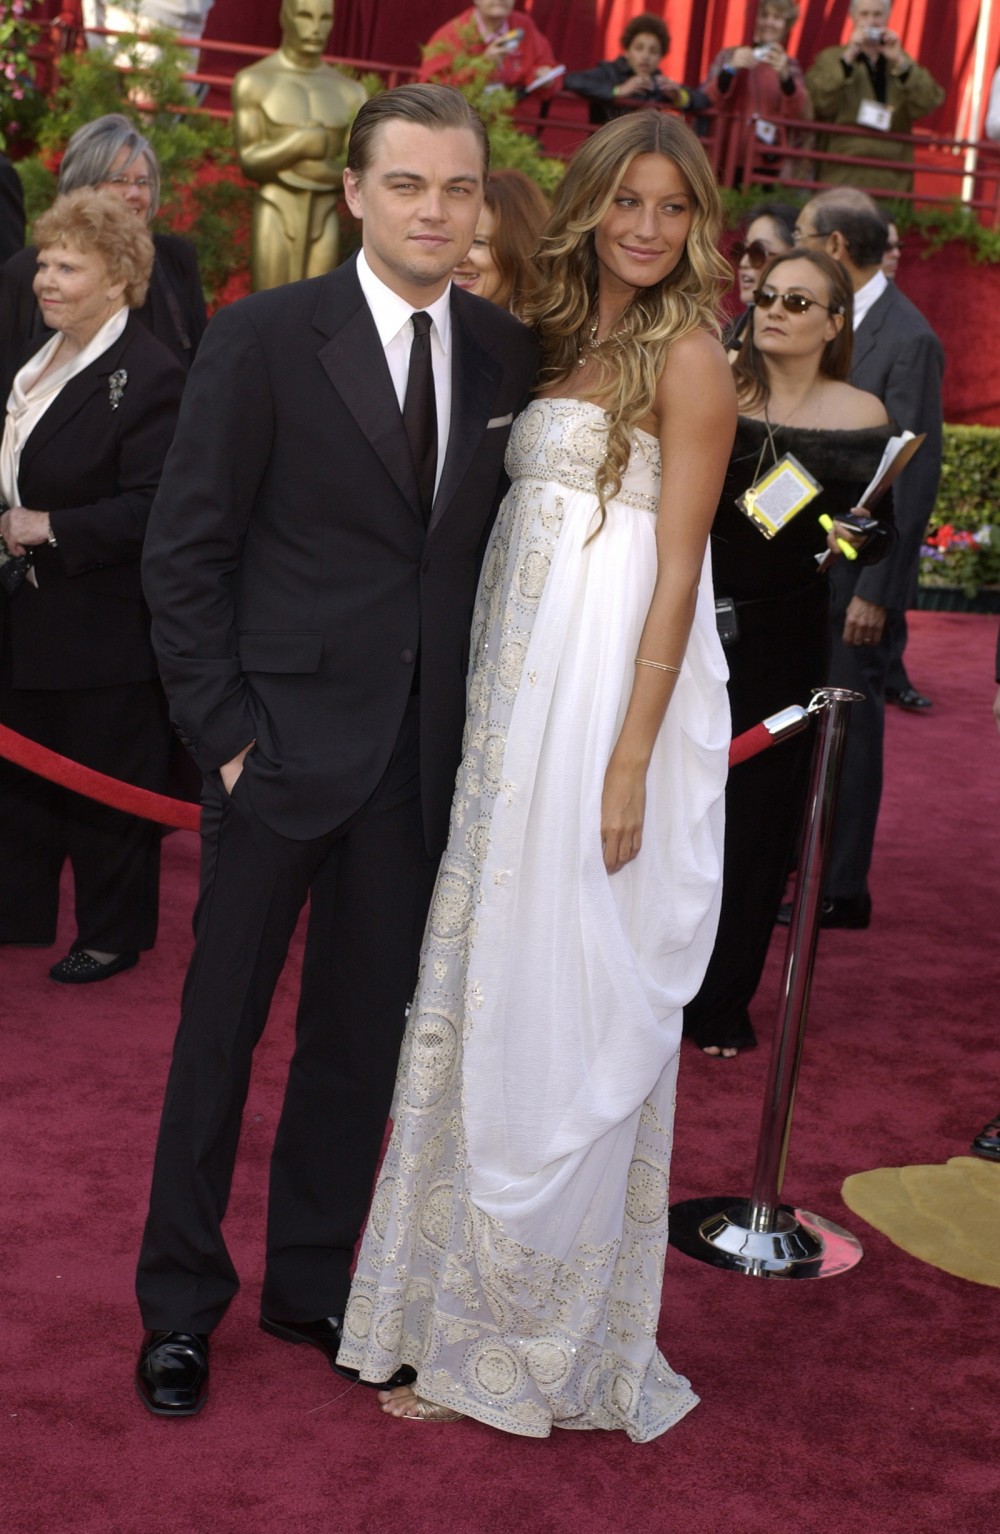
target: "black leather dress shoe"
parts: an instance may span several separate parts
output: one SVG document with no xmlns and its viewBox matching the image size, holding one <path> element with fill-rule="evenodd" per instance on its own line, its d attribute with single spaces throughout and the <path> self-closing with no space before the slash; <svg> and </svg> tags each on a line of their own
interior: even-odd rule
<svg viewBox="0 0 1000 1534">
<path fill-rule="evenodd" d="M 140 1399 L 152 1414 L 168 1417 L 190 1416 L 197 1414 L 207 1402 L 208 1376 L 208 1335 L 173 1331 L 154 1330 L 146 1333 L 140 1351 L 136 1377 L 136 1386 Z"/>
<path fill-rule="evenodd" d="M 910 686 L 900 691 L 887 688 L 885 694 L 886 702 L 899 707 L 907 711 L 918 712 L 925 711 L 933 706 L 932 700 L 920 694 L 914 687 Z"/>
<path fill-rule="evenodd" d="M 1000 1114 L 988 1123 L 972 1142 L 971 1149 L 973 1154 L 989 1159 L 1000 1161 Z"/>
<path fill-rule="evenodd" d="M 849 898 L 824 898 L 820 903 L 819 928 L 838 928 L 860 930 L 867 929 L 870 925 L 872 905 L 870 894 L 866 893 L 859 897 Z M 782 905 L 778 910 L 777 923 L 783 926 L 790 926 L 792 906 L 790 902 Z"/>
<path fill-rule="evenodd" d="M 317 1348 L 325 1354 L 333 1370 L 346 1379 L 380 1390 L 385 1390 L 411 1384 L 416 1380 L 416 1372 L 411 1366 L 401 1366 L 389 1380 L 381 1382 L 361 1380 L 357 1371 L 341 1365 L 336 1361 L 342 1338 L 342 1317 L 333 1316 L 313 1321 L 289 1322 L 261 1315 L 260 1319 L 261 1329 L 273 1336 L 295 1344 L 307 1343 Z"/>
</svg>

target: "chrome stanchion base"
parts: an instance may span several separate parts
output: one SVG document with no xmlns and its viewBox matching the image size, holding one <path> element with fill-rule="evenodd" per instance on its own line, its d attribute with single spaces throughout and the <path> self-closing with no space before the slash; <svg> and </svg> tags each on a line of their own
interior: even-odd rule
<svg viewBox="0 0 1000 1534">
<path fill-rule="evenodd" d="M 684 1201 L 671 1206 L 669 1244 L 696 1260 L 750 1276 L 794 1279 L 827 1277 L 851 1270 L 864 1255 L 860 1242 L 848 1232 L 818 1215 L 782 1204 L 775 1211 L 775 1229 L 766 1233 L 749 1228 L 749 1200 L 732 1197 L 711 1197 Z"/>
</svg>

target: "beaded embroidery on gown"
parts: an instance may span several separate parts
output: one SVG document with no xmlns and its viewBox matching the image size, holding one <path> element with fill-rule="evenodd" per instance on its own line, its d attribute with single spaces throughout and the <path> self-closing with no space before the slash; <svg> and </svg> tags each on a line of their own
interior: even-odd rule
<svg viewBox="0 0 1000 1534">
<path fill-rule="evenodd" d="M 661 1434 L 698 1402 L 687 1381 L 672 1371 L 655 1346 L 667 1228 L 668 1176 L 682 1007 L 697 991 L 712 950 L 719 907 L 729 715 L 707 555 L 686 657 L 649 767 L 643 846 L 637 859 L 609 878 L 600 853 L 600 807 L 604 773 L 630 694 L 635 656 L 656 576 L 655 520 L 659 501 L 659 444 L 636 431 L 625 479 L 598 537 L 595 474 L 605 452 L 606 414 L 593 403 L 550 399 L 532 402 L 514 424 L 506 462 L 512 482 L 487 550 L 476 607 L 467 722 L 448 843 L 435 889 L 397 1078 L 393 1133 L 375 1193 L 345 1319 L 340 1361 L 379 1381 L 407 1362 L 418 1370 L 417 1392 L 430 1400 L 511 1432 L 544 1438 L 552 1428 L 619 1428 L 639 1443 Z"/>
</svg>

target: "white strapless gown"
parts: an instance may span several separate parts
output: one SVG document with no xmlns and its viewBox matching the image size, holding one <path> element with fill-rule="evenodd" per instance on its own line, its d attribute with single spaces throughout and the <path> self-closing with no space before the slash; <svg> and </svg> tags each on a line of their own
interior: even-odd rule
<svg viewBox="0 0 1000 1534">
<path fill-rule="evenodd" d="M 657 439 L 637 431 L 625 480 L 598 537 L 595 473 L 605 451 L 606 413 L 587 401 L 538 400 L 513 425 L 506 464 L 512 480 L 487 551 L 476 608 L 467 724 L 448 845 L 437 880 L 397 1081 L 392 1140 L 380 1175 L 348 1307 L 340 1359 L 370 1379 L 387 1379 L 403 1362 L 417 1367 L 420 1394 L 505 1430 L 541 1438 L 555 1426 L 622 1429 L 640 1443 L 665 1431 L 698 1400 L 655 1347 L 668 1212 L 668 1174 L 682 1007 L 698 990 L 713 947 L 720 893 L 729 712 L 707 555 L 687 654 L 649 768 L 643 846 L 639 857 L 611 878 L 601 860 L 600 809 L 604 773 L 630 696 L 637 646 L 655 581 L 660 465 Z"/>
</svg>

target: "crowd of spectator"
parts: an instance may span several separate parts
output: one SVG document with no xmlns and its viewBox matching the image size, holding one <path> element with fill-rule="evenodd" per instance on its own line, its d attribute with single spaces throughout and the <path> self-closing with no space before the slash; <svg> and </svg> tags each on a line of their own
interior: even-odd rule
<svg viewBox="0 0 1000 1534">
<path fill-rule="evenodd" d="M 637 107 L 668 108 L 695 115 L 702 137 L 720 131 L 714 159 L 739 186 L 751 170 L 755 180 L 779 178 L 789 164 L 805 179 L 907 193 L 912 187 L 912 143 L 900 138 L 943 103 L 945 92 L 928 70 L 906 53 L 890 21 L 890 0 L 851 0 L 846 41 L 821 50 L 807 68 L 788 51 L 790 35 L 800 13 L 795 0 L 759 0 L 749 43 L 723 48 L 713 60 L 703 82 L 686 84 L 670 78 L 661 68 L 672 44 L 668 28 L 661 16 L 645 12 L 630 19 L 621 34 L 619 55 L 565 74 L 541 31 L 528 14 L 513 10 L 513 0 L 478 0 L 435 32 L 424 47 L 420 78 L 462 84 L 467 79 L 470 56 L 491 60 L 495 82 L 522 96 L 537 90 L 545 99 L 562 89 L 587 101 L 590 123 L 598 125 Z M 810 135 L 811 121 L 845 130 Z"/>
</svg>

